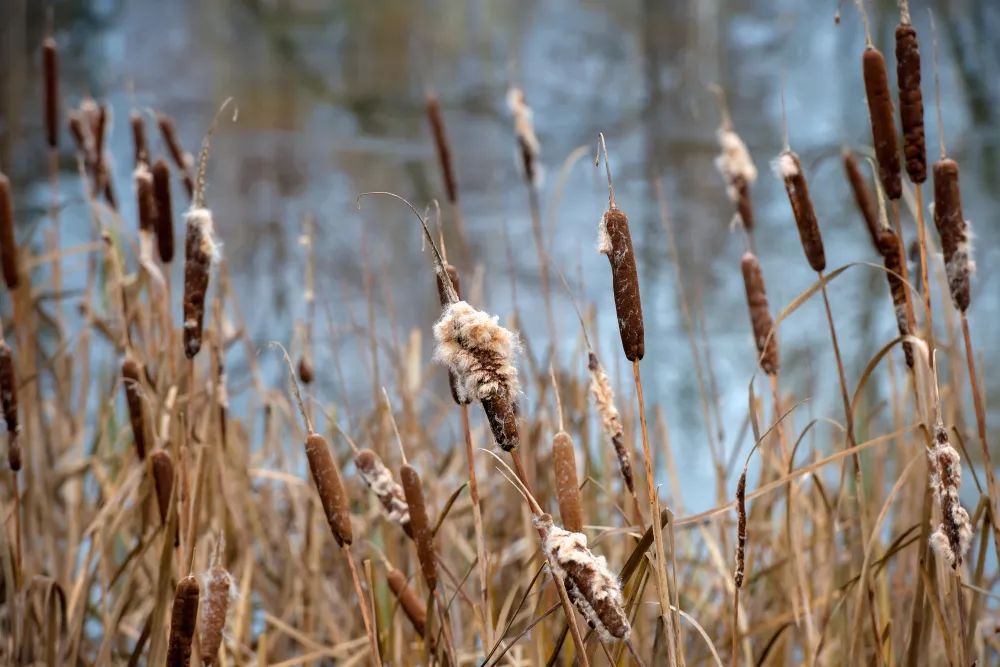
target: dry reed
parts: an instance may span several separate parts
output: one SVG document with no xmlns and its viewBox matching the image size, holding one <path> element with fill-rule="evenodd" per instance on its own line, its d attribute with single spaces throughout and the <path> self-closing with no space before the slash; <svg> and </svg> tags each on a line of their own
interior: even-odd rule
<svg viewBox="0 0 1000 667">
<path fill-rule="evenodd" d="M 192 575 L 188 575 L 178 583 L 175 592 L 172 610 L 166 662 L 167 667 L 188 667 L 190 663 L 192 644 L 196 628 L 200 589 L 196 578 Z"/>
</svg>

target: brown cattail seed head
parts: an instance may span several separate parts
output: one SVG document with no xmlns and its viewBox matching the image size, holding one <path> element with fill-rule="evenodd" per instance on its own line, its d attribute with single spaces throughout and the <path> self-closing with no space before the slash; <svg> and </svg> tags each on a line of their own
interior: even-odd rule
<svg viewBox="0 0 1000 667">
<path fill-rule="evenodd" d="M 959 169 L 957 163 L 948 157 L 935 162 L 933 166 L 934 210 L 934 221 L 941 238 L 942 249 L 951 296 L 956 308 L 964 313 L 970 305 L 970 276 L 974 268 L 971 258 L 971 246 L 969 237 L 968 224 L 963 216 L 959 182 Z"/>
<path fill-rule="evenodd" d="M 17 386 L 13 353 L 8 344 L 0 339 L 0 402 L 9 437 L 8 442 L 8 461 L 11 469 L 16 472 L 21 468 L 22 461 L 21 448 L 17 437 L 20 430 L 18 411 Z"/>
<path fill-rule="evenodd" d="M 747 538 L 747 518 L 745 502 L 746 484 L 746 471 L 744 470 L 739 479 L 736 492 L 738 528 L 736 550 L 736 566 L 734 574 L 734 582 L 736 589 L 741 589 L 744 582 L 745 572 L 745 553 Z"/>
<path fill-rule="evenodd" d="M 153 194 L 154 194 L 156 214 L 155 219 L 155 229 L 158 253 L 162 262 L 167 263 L 172 262 L 174 255 L 174 233 L 172 203 L 170 184 L 170 167 L 163 158 L 159 158 L 152 164 Z"/>
<path fill-rule="evenodd" d="M 166 525 L 169 517 L 170 501 L 174 478 L 173 464 L 169 452 L 160 449 L 151 454 L 151 465 L 154 481 L 159 513 L 162 524 Z"/>
<path fill-rule="evenodd" d="M 825 251 L 817 219 L 805 177 L 798 156 L 790 150 L 786 150 L 778 157 L 778 170 L 784 182 L 805 254 L 813 271 L 822 272 L 826 267 Z"/>
<path fill-rule="evenodd" d="M 515 399 L 507 395 L 498 395 L 493 398 L 480 400 L 492 431 L 497 446 L 505 452 L 511 452 L 519 446 L 518 406 Z"/>
<path fill-rule="evenodd" d="M 428 94 L 426 101 L 426 113 L 431 126 L 433 137 L 441 168 L 446 192 L 449 202 L 457 203 L 457 182 L 455 176 L 451 147 L 447 137 L 440 103 L 437 97 L 433 94 Z"/>
<path fill-rule="evenodd" d="M 402 571 L 394 569 L 387 572 L 386 577 L 390 587 L 397 598 L 405 614 L 409 619 L 418 635 L 424 638 L 426 627 L 426 608 L 415 591 L 408 585 L 406 576 Z"/>
<path fill-rule="evenodd" d="M 176 588 L 172 611 L 167 651 L 167 667 L 188 667 L 190 662 L 192 642 L 196 627 L 200 589 L 196 578 L 192 575 L 188 575 L 179 582 Z"/>
<path fill-rule="evenodd" d="M 57 45 L 53 37 L 49 36 L 43 41 L 42 50 L 42 60 L 44 91 L 44 115 L 47 144 L 50 149 L 58 149 L 59 103 L 59 54 Z"/>
<path fill-rule="evenodd" d="M 880 179 L 886 194 L 891 200 L 900 199 L 902 192 L 901 165 L 894 120 L 894 113 L 885 61 L 881 52 L 873 48 L 867 48 L 863 55 L 863 75 L 870 116 L 874 147 L 878 163 Z"/>
<path fill-rule="evenodd" d="M 204 322 L 206 293 L 209 285 L 211 266 L 217 252 L 213 236 L 213 224 L 211 212 L 204 208 L 193 208 L 187 213 L 186 228 L 186 257 L 184 281 L 184 351 L 187 358 L 193 358 L 201 348 Z"/>
<path fill-rule="evenodd" d="M 132 133 L 135 165 L 137 167 L 141 164 L 148 164 L 149 160 L 149 155 L 146 137 L 145 118 L 139 111 L 132 111 L 130 114 L 130 124 Z"/>
<path fill-rule="evenodd" d="M 553 441 L 553 460 L 556 491 L 561 520 L 566 530 L 579 533 L 583 532 L 583 520 L 575 453 L 572 438 L 564 431 L 559 431 Z"/>
<path fill-rule="evenodd" d="M 912 182 L 923 183 L 927 177 L 927 161 L 925 144 L 924 113 L 921 88 L 921 76 L 919 47 L 915 28 L 910 23 L 900 23 L 895 30 L 897 69 L 897 81 L 899 96 L 901 124 L 904 142 L 904 151 L 907 172 Z"/>
<path fill-rule="evenodd" d="M 752 327 L 761 369 L 769 375 L 775 375 L 779 368 L 778 342 L 776 332 L 772 334 L 773 322 L 770 312 L 762 270 L 756 257 L 748 250 L 741 259 L 741 266 Z"/>
<path fill-rule="evenodd" d="M 891 229 L 882 229 L 879 238 L 878 249 L 883 258 L 884 265 L 887 270 L 887 279 L 894 308 L 898 331 L 900 335 L 909 335 L 911 331 L 906 306 L 906 286 L 901 277 L 903 269 L 903 256 L 899 238 Z M 908 342 L 902 342 L 906 364 L 909 368 L 913 368 L 914 360 L 912 345 Z"/>
<path fill-rule="evenodd" d="M 306 385 L 311 384 L 315 378 L 313 365 L 308 355 L 302 354 L 299 359 L 297 366 L 298 375 L 301 382 Z"/>
<path fill-rule="evenodd" d="M 163 114 L 157 114 L 157 123 L 162 137 L 170 155 L 176 167 L 181 170 L 186 170 L 188 166 L 186 154 L 181 145 L 178 137 L 174 120 L 170 116 Z"/>
<path fill-rule="evenodd" d="M 204 665 L 215 665 L 224 633 L 229 602 L 230 590 L 233 584 L 233 580 L 230 574 L 221 563 L 221 554 L 217 551 L 213 558 L 213 562 L 209 571 L 205 573 L 203 580 L 206 591 L 202 599 L 201 610 L 201 623 L 202 627 L 200 649 L 201 654 Z"/>
<path fill-rule="evenodd" d="M 727 195 L 736 206 L 743 228 L 751 233 L 754 226 L 753 213 L 749 187 L 757 178 L 758 173 L 744 142 L 725 122 L 717 132 L 721 153 L 715 160 L 715 165 L 725 179 Z"/>
<path fill-rule="evenodd" d="M 420 477 L 416 470 L 410 464 L 403 464 L 400 469 L 401 481 L 410 515 L 410 524 L 424 580 L 429 590 L 434 590 L 437 583 L 437 569 L 433 530 L 429 520 Z"/>
<path fill-rule="evenodd" d="M 879 237 L 882 227 L 876 201 L 866 182 L 856 158 L 852 151 L 846 148 L 843 151 L 843 162 L 849 185 L 852 191 L 858 208 L 864 220 L 874 246 L 878 247 Z"/>
<path fill-rule="evenodd" d="M 350 545 L 353 540 L 353 534 L 348 505 L 348 499 L 336 464 L 330 452 L 325 437 L 313 432 L 306 438 L 305 449 L 310 469 L 329 525 L 333 535 L 339 546 Z"/>
<path fill-rule="evenodd" d="M 939 422 L 934 429 L 934 445 L 927 453 L 930 465 L 930 482 L 934 497 L 940 508 L 942 521 L 930 537 L 930 543 L 936 554 L 955 569 L 959 568 L 971 543 L 973 531 L 968 512 L 960 505 L 959 496 L 961 484 L 961 462 L 958 453 L 950 444 L 947 430 Z"/>
<path fill-rule="evenodd" d="M 363 449 L 355 456 L 355 464 L 361 477 L 366 484 L 379 499 L 390 521 L 399 524 L 408 535 L 412 536 L 410 514 L 403 488 L 393 480 L 392 474 L 375 452 L 369 449 Z"/>
<path fill-rule="evenodd" d="M 135 446 L 140 460 L 145 459 L 149 443 L 147 436 L 146 417 L 143 390 L 141 382 L 141 368 L 135 360 L 128 358 L 122 363 L 122 379 Z"/>
<path fill-rule="evenodd" d="M 588 362 L 588 367 L 592 375 L 590 390 L 595 399 L 597 410 L 601 418 L 603 427 L 615 450 L 623 478 L 630 493 L 635 493 L 634 475 L 632 465 L 631 454 L 624 443 L 622 426 L 619 412 L 614 403 L 614 395 L 609 378 L 599 362 L 595 354 L 590 352 Z"/>
<path fill-rule="evenodd" d="M 13 200 L 10 181 L 6 175 L 0 172 L 0 267 L 3 273 L 4 280 L 8 288 L 13 291 L 19 286 L 19 270 L 17 249 L 15 235 L 15 224 Z"/>
<path fill-rule="evenodd" d="M 449 368 L 449 385 L 453 399 L 458 405 L 464 405 L 471 402 L 471 397 L 466 394 L 460 385 L 461 381 L 455 371 Z M 449 277 L 453 288 L 457 297 L 461 300 L 461 285 L 458 271 L 453 265 L 445 263 L 444 268 Z M 436 275 L 440 301 L 443 308 L 447 308 L 449 304 L 445 287 L 440 275 Z"/>
<path fill-rule="evenodd" d="M 139 163 L 134 174 L 137 202 L 138 219 L 140 231 L 147 234 L 152 234 L 156 223 L 157 212 L 154 192 L 153 175 L 144 163 Z"/>
<path fill-rule="evenodd" d="M 613 207 L 604 213 L 599 229 L 598 249 L 603 254 L 607 255 L 611 264 L 614 296 L 621 340 L 626 357 L 630 361 L 641 360 L 644 355 L 644 327 L 635 257 L 627 217 L 621 209 Z"/>
</svg>

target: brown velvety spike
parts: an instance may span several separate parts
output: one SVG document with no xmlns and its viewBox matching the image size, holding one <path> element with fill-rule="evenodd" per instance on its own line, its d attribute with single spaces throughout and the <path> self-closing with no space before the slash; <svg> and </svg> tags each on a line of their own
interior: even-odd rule
<svg viewBox="0 0 1000 667">
<path fill-rule="evenodd" d="M 184 291 L 183 296 L 184 318 L 183 334 L 184 340 L 184 351 L 187 358 L 191 359 L 200 351 L 202 343 L 206 298 L 215 248 L 213 237 L 213 224 L 210 210 L 202 208 L 195 208 L 188 211 L 186 223 L 186 257 L 184 273 Z"/>
<path fill-rule="evenodd" d="M 408 585 L 406 576 L 402 571 L 393 569 L 387 572 L 386 577 L 390 587 L 397 598 L 405 614 L 409 619 L 419 637 L 425 637 L 426 625 L 426 608 L 413 588 Z"/>
<path fill-rule="evenodd" d="M 901 277 L 903 273 L 903 257 L 902 250 L 898 236 L 891 229 L 884 229 L 880 234 L 878 247 L 887 271 L 887 279 L 894 308 L 898 331 L 900 335 L 910 335 L 910 328 L 906 305 L 906 286 Z M 912 345 L 908 342 L 903 342 L 903 347 L 905 360 L 908 368 L 913 368 L 914 360 Z"/>
<path fill-rule="evenodd" d="M 10 291 L 15 290 L 19 284 L 19 265 L 15 234 L 15 224 L 14 207 L 10 181 L 6 175 L 0 172 L 0 268 L 3 274 L 4 281 Z"/>
<path fill-rule="evenodd" d="M 152 164 L 153 192 L 156 210 L 155 223 L 155 230 L 158 253 L 162 262 L 171 263 L 174 257 L 174 231 L 172 201 L 170 185 L 170 167 L 164 159 L 159 158 Z"/>
<path fill-rule="evenodd" d="M 154 190 L 153 176 L 142 162 L 135 175 L 135 181 L 139 227 L 140 231 L 152 234 L 155 228 L 157 212 Z"/>
<path fill-rule="evenodd" d="M 189 667 L 192 648 L 192 643 L 196 627 L 200 589 L 198 582 L 193 575 L 188 575 L 179 582 L 176 588 L 172 611 L 166 663 L 167 667 Z"/>
<path fill-rule="evenodd" d="M 403 464 L 400 469 L 400 477 L 410 514 L 410 525 L 415 543 L 423 577 L 428 589 L 432 591 L 436 588 L 437 580 L 437 569 L 433 530 L 428 515 L 420 477 L 416 470 L 410 464 Z"/>
<path fill-rule="evenodd" d="M 50 36 L 43 41 L 42 50 L 42 61 L 44 92 L 44 116 L 47 144 L 49 148 L 54 150 L 58 148 L 59 126 L 59 54 L 57 45 L 54 39 Z"/>
<path fill-rule="evenodd" d="M 799 158 L 794 152 L 787 150 L 779 156 L 779 170 L 782 176 L 799 233 L 804 252 L 812 269 L 817 272 L 822 272 L 826 267 L 825 249 L 806 179 L 803 172 Z"/>
<path fill-rule="evenodd" d="M 16 472 L 22 467 L 22 454 L 18 436 L 20 428 L 18 409 L 17 384 L 13 353 L 6 341 L 0 340 L 0 406 L 2 410 L 8 433 L 8 461 L 11 469 Z"/>
<path fill-rule="evenodd" d="M 615 303 L 621 339 L 625 355 L 629 361 L 641 360 L 644 355 L 644 326 L 637 270 L 633 246 L 626 214 L 619 208 L 613 207 L 604 213 L 603 225 L 609 246 L 607 254 L 611 265 Z"/>
<path fill-rule="evenodd" d="M 144 460 L 150 444 L 148 437 L 143 389 L 141 382 L 141 368 L 135 360 L 129 358 L 122 363 L 122 379 L 135 446 L 139 459 Z"/>
<path fill-rule="evenodd" d="M 170 155 L 176 167 L 181 170 L 186 170 L 188 166 L 184 151 L 180 143 L 173 118 L 165 114 L 157 114 L 157 123 L 162 137 Z"/>
<path fill-rule="evenodd" d="M 969 307 L 971 297 L 970 286 L 970 276 L 972 269 L 970 244 L 967 223 L 963 216 L 959 180 L 959 168 L 956 162 L 948 157 L 935 162 L 933 166 L 934 210 L 934 221 L 941 238 L 942 249 L 951 296 L 956 308 L 964 313 Z"/>
<path fill-rule="evenodd" d="M 492 398 L 481 401 L 497 445 L 505 452 L 510 452 L 519 446 L 518 406 L 514 399 L 505 394 L 498 394 Z"/>
<path fill-rule="evenodd" d="M 859 210 L 864 220 L 868 231 L 872 240 L 873 246 L 878 247 L 878 241 L 882 226 L 879 216 L 877 204 L 872 193 L 865 180 L 855 155 L 849 149 L 843 149 L 843 161 L 847 178 Z"/>
<path fill-rule="evenodd" d="M 737 195 L 737 210 L 741 220 L 744 229 L 748 232 L 752 232 L 754 228 L 754 217 L 749 185 L 745 179 L 740 178 L 734 185 Z"/>
<path fill-rule="evenodd" d="M 462 387 L 461 382 L 453 370 L 449 367 L 449 386 L 454 402 L 459 405 L 465 405 L 471 403 L 472 397 L 467 395 Z M 458 299 L 461 300 L 461 285 L 458 271 L 453 265 L 445 263 L 444 268 L 450 278 L 452 286 Z M 449 304 L 448 297 L 440 275 L 436 274 L 437 284 L 440 301 L 443 308 L 447 308 Z"/>
<path fill-rule="evenodd" d="M 738 482 L 736 494 L 738 525 L 736 552 L 736 565 L 734 575 L 734 582 L 736 589 L 741 589 L 744 582 L 745 572 L 745 553 L 747 538 L 747 518 L 745 502 L 746 476 L 746 471 L 744 470 Z"/>
<path fill-rule="evenodd" d="M 166 526 L 168 522 L 170 505 L 170 496 L 173 488 L 174 474 L 173 464 L 170 456 L 167 451 L 159 449 L 150 456 L 160 519 L 162 524 Z"/>
<path fill-rule="evenodd" d="M 209 667 L 216 664 L 225 629 L 231 588 L 234 580 L 221 562 L 221 555 L 217 550 L 210 568 L 204 577 L 206 592 L 202 597 L 200 651 L 204 667 Z"/>
<path fill-rule="evenodd" d="M 761 369 L 769 375 L 775 375 L 779 369 L 779 358 L 777 334 L 770 335 L 773 325 L 773 321 L 770 312 L 763 275 L 757 258 L 751 253 L 747 251 L 742 258 L 741 265 L 750 317 Z"/>
<path fill-rule="evenodd" d="M 315 377 L 313 364 L 307 355 L 303 354 L 300 358 L 297 366 L 297 370 L 300 381 L 305 385 L 309 385 L 314 381 Z"/>
<path fill-rule="evenodd" d="M 897 70 L 897 82 L 899 97 L 901 124 L 903 135 L 906 170 L 913 183 L 924 183 L 927 177 L 927 159 L 925 143 L 924 113 L 921 86 L 921 63 L 916 30 L 910 23 L 900 23 L 895 30 Z"/>
<path fill-rule="evenodd" d="M 352 545 L 353 534 L 348 505 L 348 498 L 337 467 L 324 437 L 315 432 L 306 437 L 305 448 L 310 469 L 331 531 L 339 546 Z"/>
<path fill-rule="evenodd" d="M 135 165 L 137 167 L 141 164 L 148 164 L 149 160 L 149 155 L 146 137 L 145 120 L 144 116 L 138 111 L 132 111 L 130 114 L 130 124 L 132 133 Z"/>
<path fill-rule="evenodd" d="M 867 48 L 863 55 L 863 67 L 864 81 L 870 116 L 874 147 L 878 163 L 880 179 L 887 197 L 894 201 L 902 196 L 902 183 L 900 157 L 895 126 L 894 113 L 885 61 L 881 52 L 873 48 Z"/>
<path fill-rule="evenodd" d="M 446 133 L 440 102 L 434 94 L 428 94 L 426 101 L 426 112 L 431 127 L 441 169 L 446 192 L 449 202 L 457 203 L 457 182 L 455 176 L 451 146 Z"/>
<path fill-rule="evenodd" d="M 567 531 L 583 533 L 583 520 L 575 453 L 572 438 L 564 431 L 560 431 L 554 438 L 552 455 L 557 499 L 563 526 Z"/>
</svg>

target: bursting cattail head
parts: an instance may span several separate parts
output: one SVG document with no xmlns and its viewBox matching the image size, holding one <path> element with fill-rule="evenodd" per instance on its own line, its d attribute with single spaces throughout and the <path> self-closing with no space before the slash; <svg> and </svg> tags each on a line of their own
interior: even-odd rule
<svg viewBox="0 0 1000 667">
<path fill-rule="evenodd" d="M 233 584 L 233 578 L 223 565 L 224 543 L 220 537 L 220 542 L 213 554 L 210 568 L 203 576 L 203 583 L 205 590 L 201 605 L 201 621 L 202 627 L 200 649 L 204 665 L 215 665 L 225 630 L 230 594 Z"/>
<path fill-rule="evenodd" d="M 400 469 L 401 480 L 410 516 L 410 525 L 417 551 L 418 558 L 425 583 L 429 590 L 433 591 L 437 583 L 437 572 L 436 555 L 434 547 L 434 534 L 428 515 L 420 477 L 415 468 L 405 462 Z"/>
<path fill-rule="evenodd" d="M 583 517 L 574 447 L 572 439 L 569 434 L 564 431 L 559 431 L 554 438 L 552 455 L 557 499 L 562 522 L 566 529 L 572 532 L 583 533 Z"/>
<path fill-rule="evenodd" d="M 353 534 L 348 505 L 348 499 L 337 467 L 324 437 L 317 433 L 310 433 L 305 440 L 305 448 L 309 466 L 331 531 L 339 546 L 350 545 L 353 540 Z"/>
<path fill-rule="evenodd" d="M 20 429 L 18 410 L 17 385 L 13 353 L 6 341 L 0 340 L 0 404 L 8 433 L 8 461 L 11 469 L 16 472 L 21 469 L 22 461 L 21 448 L 18 437 Z"/>
<path fill-rule="evenodd" d="M 170 184 L 170 168 L 167 162 L 162 158 L 158 158 L 152 165 L 153 192 L 156 212 L 155 221 L 155 230 L 158 253 L 162 262 L 167 263 L 172 262 L 174 255 L 174 233 L 172 203 Z"/>
<path fill-rule="evenodd" d="M 901 125 L 903 134 L 906 170 L 913 184 L 926 182 L 927 172 L 927 160 L 925 142 L 924 115 L 921 87 L 921 64 L 918 41 L 915 28 L 907 21 L 898 25 L 895 31 L 895 50 L 897 62 L 897 82 L 899 97 Z"/>
<path fill-rule="evenodd" d="M 610 380 L 595 354 L 591 352 L 589 356 L 588 366 L 592 376 L 590 391 L 594 397 L 597 410 L 605 432 L 610 439 L 615 450 L 621 472 L 627 488 L 630 493 L 634 493 L 635 488 L 631 454 L 624 442 L 622 425 L 619 412 L 614 403 L 614 395 Z"/>
<path fill-rule="evenodd" d="M 930 465 L 930 482 L 932 491 L 941 511 L 942 521 L 930 537 L 930 543 L 938 557 L 943 558 L 954 570 L 959 567 L 971 543 L 973 532 L 968 513 L 959 503 L 959 492 L 961 484 L 961 462 L 957 451 L 951 446 L 947 430 L 939 422 L 934 429 L 934 445 L 927 453 Z"/>
<path fill-rule="evenodd" d="M 770 312 L 763 275 L 758 260 L 751 252 L 747 251 L 741 261 L 741 266 L 749 312 L 761 369 L 769 375 L 777 374 L 779 367 L 778 341 L 776 334 L 772 334 L 773 322 Z"/>
<path fill-rule="evenodd" d="M 461 385 L 461 378 L 455 371 L 449 368 L 449 386 L 453 399 L 457 404 L 462 405 L 470 403 L 472 398 L 464 389 Z M 461 285 L 458 271 L 453 265 L 445 263 L 444 269 L 450 279 L 451 284 L 457 297 L 461 300 Z M 436 280 L 441 304 L 443 308 L 447 308 L 449 304 L 448 297 L 441 275 L 436 275 Z"/>
<path fill-rule="evenodd" d="M 798 156 L 790 150 L 785 150 L 777 159 L 777 170 L 784 182 L 805 254 L 813 271 L 822 272 L 826 267 L 825 252 L 821 234 L 805 176 Z"/>
<path fill-rule="evenodd" d="M 186 258 L 184 276 L 184 351 L 187 358 L 193 358 L 201 349 L 203 333 L 206 295 L 208 288 L 212 263 L 217 256 L 217 247 L 213 235 L 213 223 L 211 211 L 206 208 L 193 208 L 188 211 L 186 219 Z"/>
<path fill-rule="evenodd" d="M 746 502 L 746 470 L 744 470 L 739 479 L 736 492 L 737 512 L 738 527 L 736 549 L 736 565 L 734 575 L 734 582 L 736 589 L 742 588 L 745 576 L 745 552 L 747 540 L 747 518 L 745 500 Z"/>
<path fill-rule="evenodd" d="M 942 248 L 951 296 L 956 308 L 964 313 L 970 305 L 970 277 L 975 267 L 971 259 L 972 254 L 968 224 L 963 215 L 959 182 L 959 169 L 956 161 L 949 158 L 942 158 L 933 164 L 934 209 L 933 213 L 935 225 L 940 235 Z"/>
<path fill-rule="evenodd" d="M 609 569 L 604 556 L 596 557 L 588 548 L 585 534 L 568 531 L 553 525 L 551 517 L 546 514 L 538 518 L 539 527 L 545 530 L 543 545 L 554 574 L 564 581 L 575 605 L 597 632 L 601 641 L 608 642 L 615 639 L 626 640 L 630 638 L 631 628 L 624 610 L 621 589 L 617 580 Z"/>
<path fill-rule="evenodd" d="M 151 237 L 156 224 L 157 211 L 154 190 L 153 175 L 146 165 L 140 162 L 134 172 L 134 179 L 136 191 L 138 218 L 140 232 Z"/>
<path fill-rule="evenodd" d="M 741 224 L 745 230 L 752 232 L 754 225 L 749 187 L 757 178 L 758 173 L 747 148 L 742 139 L 726 122 L 716 131 L 722 153 L 715 160 L 715 165 L 725 179 L 727 196 L 736 205 Z"/>
<path fill-rule="evenodd" d="M 59 127 L 59 54 L 58 47 L 54 38 L 48 35 L 42 43 L 42 61 L 44 92 L 44 115 L 47 144 L 50 149 L 54 150 L 58 148 Z"/>
<path fill-rule="evenodd" d="M 903 253 L 898 236 L 891 229 L 885 228 L 880 232 L 878 246 L 879 252 L 882 256 L 894 309 L 899 334 L 905 336 L 911 333 L 906 304 L 906 285 L 902 279 L 903 271 Z M 907 367 L 912 369 L 914 364 L 914 356 L 911 343 L 905 340 L 902 344 Z"/>
<path fill-rule="evenodd" d="M 140 460 L 144 460 L 150 444 L 148 437 L 146 412 L 141 377 L 141 369 L 138 363 L 132 358 L 126 358 L 122 365 L 122 379 L 136 451 Z"/>
<path fill-rule="evenodd" d="M 173 462 L 167 450 L 159 449 L 151 455 L 151 465 L 159 513 L 162 525 L 166 525 L 169 517 L 170 501 L 174 478 Z"/>
<path fill-rule="evenodd" d="M 133 141 L 134 155 L 134 161 L 136 167 L 143 164 L 148 166 L 149 160 L 149 152 L 146 137 L 145 118 L 140 112 L 133 110 L 130 114 L 130 123 Z"/>
<path fill-rule="evenodd" d="M 451 146 L 447 136 L 440 102 L 435 94 L 429 93 L 426 99 L 426 112 L 431 128 L 442 172 L 443 181 L 448 199 L 453 204 L 457 202 L 457 182 L 455 176 Z"/>
<path fill-rule="evenodd" d="M 359 451 L 354 460 L 359 473 L 365 483 L 379 499 L 390 521 L 401 526 L 407 534 L 412 536 L 410 521 L 410 514 L 403 488 L 395 482 L 391 472 L 374 451 L 367 449 Z"/>
<path fill-rule="evenodd" d="M 524 91 L 516 87 L 511 87 L 507 93 L 507 105 L 514 118 L 514 129 L 518 144 L 518 151 L 520 159 L 520 165 L 526 182 L 533 187 L 537 186 L 541 180 L 542 170 L 538 162 L 540 151 L 540 143 L 535 132 L 533 122 L 533 110 L 526 104 Z"/>
<path fill-rule="evenodd" d="M 426 625 L 426 607 L 413 588 L 408 585 L 406 575 L 398 569 L 389 569 L 386 577 L 390 587 L 398 600 L 405 614 L 409 619 L 419 637 L 425 637 Z"/>
<path fill-rule="evenodd" d="M 2 271 L 4 280 L 9 290 L 15 290 L 19 283 L 19 265 L 15 234 L 15 223 L 13 199 L 10 182 L 6 174 L 0 173 L 0 267 Z"/>
<path fill-rule="evenodd" d="M 863 53 L 863 75 L 870 117 L 874 148 L 878 163 L 880 179 L 887 197 L 892 200 L 900 199 L 902 191 L 901 165 L 895 125 L 894 113 L 885 61 L 881 52 L 870 46 Z"/>
<path fill-rule="evenodd" d="M 852 151 L 845 147 L 842 152 L 844 166 L 848 182 L 852 191 L 857 206 L 864 220 L 874 246 L 878 248 L 880 233 L 883 227 L 879 217 L 878 207 L 873 195 L 864 178 L 856 157 Z"/>
<path fill-rule="evenodd" d="M 167 651 L 166 667 L 188 667 L 190 662 L 192 643 L 196 627 L 200 589 L 196 579 L 193 575 L 189 575 L 180 580 L 176 588 L 172 609 L 170 628 Z"/>
</svg>

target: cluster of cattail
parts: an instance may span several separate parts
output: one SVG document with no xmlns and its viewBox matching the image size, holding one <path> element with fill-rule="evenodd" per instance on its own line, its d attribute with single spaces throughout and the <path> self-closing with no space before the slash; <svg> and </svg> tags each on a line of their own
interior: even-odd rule
<svg viewBox="0 0 1000 667">
<path fill-rule="evenodd" d="M 578 532 L 571 532 L 554 525 L 551 516 L 543 514 L 537 520 L 540 529 L 544 532 L 543 547 L 554 574 L 564 582 L 572 600 L 602 641 L 629 640 L 631 627 L 624 610 L 622 592 L 617 578 L 611 573 L 603 556 L 596 556 L 588 549 L 586 536 Z"/>
<path fill-rule="evenodd" d="M 354 462 L 360 476 L 380 501 L 390 521 L 401 526 L 408 535 L 412 534 L 410 522 L 410 512 L 403 488 L 393 478 L 391 472 L 375 452 L 369 449 L 363 449 L 355 457 Z"/>
<path fill-rule="evenodd" d="M 200 588 L 196 578 L 191 574 L 180 580 L 176 588 L 172 609 L 170 629 L 169 633 L 166 663 L 167 667 L 189 667 L 192 649 L 192 644 L 196 628 L 199 603 Z"/>
<path fill-rule="evenodd" d="M 195 190 L 195 184 L 192 172 L 194 165 L 194 160 L 192 155 L 184 150 L 180 142 L 174 121 L 170 116 L 163 114 L 157 114 L 157 124 L 164 142 L 175 165 L 181 174 L 189 197 L 193 199 Z"/>
<path fill-rule="evenodd" d="M 518 144 L 520 163 L 526 182 L 530 185 L 537 186 L 541 178 L 542 171 L 539 163 L 540 143 L 535 133 L 533 121 L 533 110 L 526 104 L 524 91 L 516 87 L 511 87 L 507 93 L 507 105 L 514 119 L 514 129 Z"/>
<path fill-rule="evenodd" d="M 762 370 L 769 375 L 776 375 L 779 368 L 778 338 L 773 330 L 773 321 L 770 312 L 762 270 L 756 256 L 748 250 L 741 259 L 741 266 L 752 327 L 760 365 Z"/>
<path fill-rule="evenodd" d="M 782 152 L 777 161 L 777 170 L 784 183 L 799 233 L 802 246 L 811 268 L 818 273 L 826 269 L 825 249 L 810 194 L 807 181 L 803 172 L 799 158 L 793 151 L 787 149 Z"/>
<path fill-rule="evenodd" d="M 15 221 L 13 197 L 9 178 L 0 171 L 0 266 L 6 286 L 12 291 L 18 287 L 19 281 L 19 264 L 15 233 Z"/>
<path fill-rule="evenodd" d="M 971 258 L 972 253 L 968 223 L 963 216 L 960 193 L 958 164 L 953 159 L 944 157 L 933 164 L 934 198 L 934 221 L 941 238 L 942 249 L 951 297 L 956 308 L 963 313 L 969 308 L 971 296 L 970 287 L 970 277 L 976 267 Z"/>
<path fill-rule="evenodd" d="M 957 451 L 951 446 L 947 431 L 939 421 L 934 430 L 934 445 L 927 453 L 930 465 L 930 482 L 934 497 L 941 511 L 942 521 L 930 537 L 930 543 L 936 554 L 955 569 L 959 567 L 971 543 L 973 531 L 968 513 L 959 503 L 959 492 L 961 484 L 961 462 Z"/>
<path fill-rule="evenodd" d="M 233 585 L 233 578 L 223 565 L 224 553 L 224 541 L 221 537 L 212 556 L 209 570 L 202 576 L 205 593 L 201 602 L 201 620 L 202 630 L 200 640 L 200 647 L 203 663 L 210 666 L 216 663 L 223 637 L 231 592 Z"/>
<path fill-rule="evenodd" d="M 20 470 L 22 463 L 22 454 L 18 436 L 20 429 L 18 409 L 17 383 L 14 365 L 14 358 L 13 353 L 6 341 L 0 340 L 0 403 L 8 434 L 8 460 L 11 470 L 16 471 Z"/>
<path fill-rule="evenodd" d="M 126 358 L 122 365 L 122 378 L 131 427 L 133 432 L 133 438 L 137 454 L 140 460 L 144 460 L 152 442 L 149 434 L 146 410 L 141 379 L 141 367 L 133 358 Z"/>
<path fill-rule="evenodd" d="M 753 211 L 749 187 L 757 179 L 758 173 L 746 145 L 733 128 L 728 114 L 724 114 L 723 121 L 717 132 L 721 153 L 715 160 L 715 165 L 725 179 L 727 196 L 735 205 L 740 224 L 748 232 L 752 232 L 754 225 Z"/>
<path fill-rule="evenodd" d="M 864 220 L 873 244 L 876 250 L 879 246 L 879 238 L 884 226 L 880 219 L 878 206 L 874 197 L 864 178 L 856 157 L 852 151 L 845 147 L 842 152 L 843 163 L 848 182 L 852 191 L 857 206 Z"/>
<path fill-rule="evenodd" d="M 604 213 L 599 226 L 598 243 L 598 251 L 607 256 L 611 265 L 615 306 L 623 348 L 626 358 L 632 362 L 640 361 L 644 355 L 644 326 L 637 269 L 633 246 L 626 214 L 616 205 L 604 137 L 600 134 L 600 143 L 603 148 L 609 188 L 609 208 Z"/>
<path fill-rule="evenodd" d="M 635 487 L 631 453 L 624 442 L 623 429 L 619 412 L 614 403 L 614 395 L 610 380 L 595 354 L 591 352 L 587 363 L 592 376 L 590 391 L 594 397 L 597 410 L 602 422 L 603 427 L 615 450 L 621 472 L 627 488 L 631 494 L 635 495 Z"/>
</svg>

